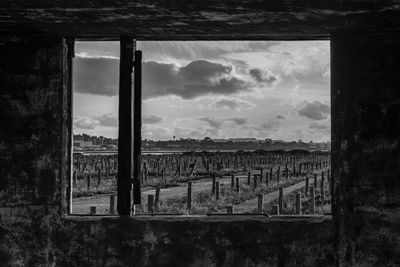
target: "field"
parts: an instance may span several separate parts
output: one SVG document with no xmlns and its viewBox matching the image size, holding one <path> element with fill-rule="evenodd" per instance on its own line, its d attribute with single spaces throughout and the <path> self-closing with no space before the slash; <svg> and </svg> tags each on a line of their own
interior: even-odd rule
<svg viewBox="0 0 400 267">
<path fill-rule="evenodd" d="M 142 155 L 141 164 L 142 204 L 134 206 L 134 214 L 201 214 L 228 213 L 297 214 L 330 213 L 330 157 L 328 152 L 286 151 L 265 151 L 239 152 L 197 152 Z M 118 166 L 117 155 L 87 155 L 79 154 L 74 156 L 73 194 L 74 198 L 74 213 L 94 213 L 95 207 L 97 213 L 111 213 L 115 210 L 116 178 Z"/>
</svg>

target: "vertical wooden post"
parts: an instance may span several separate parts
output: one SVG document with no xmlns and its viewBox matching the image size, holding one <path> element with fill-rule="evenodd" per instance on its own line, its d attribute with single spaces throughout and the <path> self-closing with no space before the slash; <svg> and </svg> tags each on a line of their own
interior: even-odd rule
<svg viewBox="0 0 400 267">
<path fill-rule="evenodd" d="M 120 215 L 130 215 L 131 193 L 132 183 L 131 179 L 132 175 L 132 165 L 133 157 L 132 150 L 133 146 L 132 139 L 132 78 L 133 46 L 133 41 L 131 37 L 127 36 L 121 36 L 120 41 L 120 67 L 119 74 L 120 72 L 119 81 L 119 118 L 118 141 L 118 168 L 117 191 L 118 191 L 117 198 L 117 210 Z"/>
<path fill-rule="evenodd" d="M 219 198 L 220 192 L 220 183 L 217 181 L 215 184 L 215 190 L 216 200 L 220 199 Z"/>
<path fill-rule="evenodd" d="M 133 202 L 135 204 L 141 204 L 141 183 L 140 179 L 141 167 L 141 140 L 142 112 L 142 51 L 136 50 L 134 53 L 134 94 L 133 98 L 134 100 L 133 110 L 134 117 L 133 134 L 134 138 L 133 143 Z"/>
<path fill-rule="evenodd" d="M 115 195 L 110 195 L 110 206 L 109 210 L 110 214 L 114 214 L 115 212 Z"/>
<path fill-rule="evenodd" d="M 148 208 L 148 212 L 149 214 L 153 214 L 154 212 L 154 195 L 150 194 L 148 196 L 148 202 L 147 204 Z"/>
<path fill-rule="evenodd" d="M 250 185 L 251 181 L 251 174 L 252 173 L 248 172 L 248 177 L 247 184 Z"/>
<path fill-rule="evenodd" d="M 240 193 L 240 182 L 238 177 L 236 177 L 236 192 L 239 193 Z"/>
<path fill-rule="evenodd" d="M 188 183 L 187 201 L 187 209 L 190 210 L 192 205 L 192 183 L 190 180 Z"/>
<path fill-rule="evenodd" d="M 279 185 L 280 179 L 280 167 L 278 167 L 277 172 L 277 182 Z"/>
<path fill-rule="evenodd" d="M 257 187 L 257 174 L 254 174 L 253 177 L 253 188 L 256 189 Z"/>
<path fill-rule="evenodd" d="M 316 188 L 312 187 L 310 189 L 310 211 L 313 215 L 315 212 L 315 189 Z"/>
<path fill-rule="evenodd" d="M 258 205 L 257 212 L 259 213 L 263 213 L 264 196 L 263 194 L 259 194 L 258 197 Z"/>
<path fill-rule="evenodd" d="M 314 194 L 316 192 L 317 186 L 317 174 L 314 174 L 314 189 L 315 187 Z"/>
<path fill-rule="evenodd" d="M 262 185 L 263 177 L 263 170 L 261 167 L 260 174 L 260 187 Z"/>
<path fill-rule="evenodd" d="M 215 194 L 216 190 L 216 177 L 214 177 L 216 176 L 212 177 L 212 194 Z"/>
<path fill-rule="evenodd" d="M 87 178 L 87 190 L 89 191 L 91 188 L 91 176 L 89 173 L 86 178 Z"/>
<path fill-rule="evenodd" d="M 91 206 L 90 209 L 90 215 L 95 215 L 96 213 L 96 207 L 95 206 Z"/>
<path fill-rule="evenodd" d="M 101 182 L 101 171 L 102 170 L 98 169 L 97 178 L 97 186 L 100 186 Z"/>
<path fill-rule="evenodd" d="M 232 173 L 231 178 L 231 187 L 233 190 L 234 186 L 234 176 Z"/>
<path fill-rule="evenodd" d="M 273 205 L 272 208 L 272 214 L 275 215 L 279 215 L 280 214 L 279 211 L 279 205 Z"/>
<path fill-rule="evenodd" d="M 307 196 L 308 195 L 309 185 L 309 177 L 306 177 L 305 184 L 305 195 Z"/>
<path fill-rule="evenodd" d="M 320 185 L 321 202 L 322 205 L 324 205 L 325 201 L 325 188 L 323 187 L 325 187 L 324 183 L 325 185 L 324 177 L 324 173 L 322 173 L 322 175 Z"/>
<path fill-rule="evenodd" d="M 156 188 L 155 199 L 155 212 L 158 213 L 159 211 L 160 199 L 160 195 L 161 187 L 159 184 Z"/>
<path fill-rule="evenodd" d="M 267 171 L 265 174 L 265 183 L 267 187 L 269 183 L 269 175 Z"/>
<path fill-rule="evenodd" d="M 296 193 L 296 199 L 295 214 L 301 214 L 301 208 L 302 210 L 301 203 L 301 195 L 300 193 Z"/>
<path fill-rule="evenodd" d="M 227 206 L 227 214 L 233 214 L 234 212 L 234 206 Z"/>
<path fill-rule="evenodd" d="M 279 214 L 281 214 L 283 210 L 283 187 L 279 187 L 279 193 L 278 202 L 279 210 Z"/>
</svg>

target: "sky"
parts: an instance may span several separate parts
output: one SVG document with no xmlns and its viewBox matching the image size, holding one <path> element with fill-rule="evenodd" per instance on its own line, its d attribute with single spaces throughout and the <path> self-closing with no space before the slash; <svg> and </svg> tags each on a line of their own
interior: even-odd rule
<svg viewBox="0 0 400 267">
<path fill-rule="evenodd" d="M 320 142 L 330 140 L 330 48 L 329 41 L 139 41 L 136 46 L 143 51 L 142 81 L 142 139 L 167 140 L 183 138 L 203 139 L 209 137 L 214 139 L 247 137 L 290 141 L 297 140 Z M 118 98 L 119 42 L 77 42 L 75 46 L 75 55 L 73 69 L 73 100 L 74 134 L 86 134 L 116 138 L 118 134 Z"/>
</svg>

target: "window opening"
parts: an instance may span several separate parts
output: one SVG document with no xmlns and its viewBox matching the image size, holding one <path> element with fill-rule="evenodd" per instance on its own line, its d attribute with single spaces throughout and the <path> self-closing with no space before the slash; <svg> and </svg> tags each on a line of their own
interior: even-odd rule
<svg viewBox="0 0 400 267">
<path fill-rule="evenodd" d="M 142 41 L 137 43 L 139 49 L 143 51 L 142 131 L 140 176 L 141 190 L 141 203 L 134 206 L 134 215 L 151 214 L 317 214 L 331 213 L 330 177 L 330 66 L 329 41 L 174 41 L 168 42 Z"/>
<path fill-rule="evenodd" d="M 72 65 L 73 109 L 73 154 L 72 159 L 73 163 L 72 180 L 72 214 L 115 214 L 117 206 L 118 145 L 118 114 L 120 47 L 119 42 L 99 42 L 75 41 L 75 54 Z"/>
</svg>

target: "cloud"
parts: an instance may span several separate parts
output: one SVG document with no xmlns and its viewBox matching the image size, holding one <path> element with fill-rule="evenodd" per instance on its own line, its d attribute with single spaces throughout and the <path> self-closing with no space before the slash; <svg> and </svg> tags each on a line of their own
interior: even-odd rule
<svg viewBox="0 0 400 267">
<path fill-rule="evenodd" d="M 109 113 L 99 116 L 97 116 L 95 117 L 99 124 L 100 125 L 106 127 L 117 127 L 118 125 L 118 118 L 111 113 Z"/>
<path fill-rule="evenodd" d="M 247 123 L 248 119 L 246 118 L 232 118 L 229 120 L 233 121 L 236 125 L 243 125 Z"/>
<path fill-rule="evenodd" d="M 317 122 L 313 122 L 309 124 L 308 127 L 309 129 L 318 130 L 328 130 L 330 128 L 329 125 L 323 124 L 321 124 Z"/>
<path fill-rule="evenodd" d="M 212 104 L 213 107 L 219 109 L 228 109 L 235 110 L 239 111 L 243 109 L 251 109 L 257 106 L 253 103 L 252 102 L 239 99 L 235 98 L 231 98 L 233 99 L 221 99 L 217 101 Z"/>
<path fill-rule="evenodd" d="M 143 62 L 143 98 L 148 99 L 162 96 L 173 95 L 178 96 L 184 99 L 191 99 L 202 96 L 211 94 L 230 95 L 245 91 L 251 91 L 249 82 L 235 76 L 232 65 L 225 65 L 205 60 L 195 60 L 184 66 L 180 66 L 176 64 L 161 63 L 153 61 Z"/>
<path fill-rule="evenodd" d="M 161 122 L 165 120 L 163 119 L 165 118 L 153 115 L 143 115 L 142 119 L 142 123 L 145 124 L 156 124 Z"/>
<path fill-rule="evenodd" d="M 275 131 L 279 130 L 280 126 L 280 122 L 277 120 L 271 119 L 273 120 L 266 121 L 268 122 L 263 123 L 260 125 L 262 129 L 264 129 L 270 131 Z"/>
<path fill-rule="evenodd" d="M 287 119 L 287 117 L 285 115 L 281 114 L 277 114 L 275 118 L 281 120 Z"/>
<path fill-rule="evenodd" d="M 217 119 L 209 117 L 202 117 L 197 119 L 200 121 L 206 122 L 213 128 L 220 129 L 223 124 L 223 121 L 221 119 Z"/>
<path fill-rule="evenodd" d="M 279 79 L 279 77 L 271 72 L 270 70 L 258 68 L 253 68 L 249 70 L 249 72 L 250 76 L 255 80 L 260 83 L 264 83 L 270 86 L 274 85 Z"/>
<path fill-rule="evenodd" d="M 322 103 L 318 101 L 313 101 L 315 102 L 307 103 L 306 106 L 297 111 L 300 116 L 303 116 L 313 120 L 322 120 L 327 118 L 330 113 L 330 109 L 329 105 L 322 104 Z"/>
<path fill-rule="evenodd" d="M 90 130 L 94 130 L 98 123 L 98 122 L 87 117 L 79 116 L 74 116 L 74 118 L 73 122 L 74 128 Z"/>
<path fill-rule="evenodd" d="M 119 78 L 119 60 L 114 58 L 92 58 L 78 57 L 78 56 L 74 58 L 73 78 L 73 88 L 74 92 L 81 93 L 101 95 L 110 96 L 115 96 L 118 94 Z"/>
</svg>

